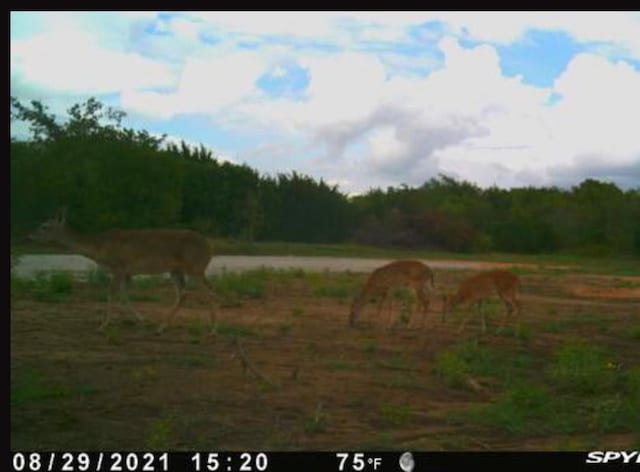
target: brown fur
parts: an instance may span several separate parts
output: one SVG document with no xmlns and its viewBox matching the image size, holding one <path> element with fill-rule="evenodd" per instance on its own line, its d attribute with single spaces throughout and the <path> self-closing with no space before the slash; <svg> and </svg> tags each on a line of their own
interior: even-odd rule
<svg viewBox="0 0 640 472">
<path fill-rule="evenodd" d="M 432 271 L 428 266 L 418 260 L 400 260 L 392 262 L 373 271 L 359 294 L 352 303 L 349 322 L 352 327 L 361 310 L 370 298 L 377 298 L 377 313 L 379 317 L 383 306 L 392 288 L 404 286 L 413 289 L 422 308 L 422 324 L 430 305 L 430 293 L 434 287 Z M 390 324 L 392 319 L 390 316 Z"/>
<path fill-rule="evenodd" d="M 171 273 L 176 289 L 176 300 L 165 321 L 159 328 L 159 332 L 164 330 L 178 310 L 185 297 L 184 291 L 186 284 L 185 276 L 190 276 L 206 290 L 211 298 L 210 319 L 214 332 L 216 327 L 215 295 L 210 284 L 205 276 L 205 271 L 213 253 L 207 238 L 195 231 L 171 229 L 110 230 L 100 234 L 91 236 L 80 235 L 66 227 L 64 215 L 60 214 L 55 218 L 44 222 L 29 238 L 36 241 L 57 243 L 88 257 L 111 271 L 112 275 L 107 313 L 100 327 L 101 330 L 109 324 L 111 315 L 111 300 L 114 296 L 115 288 L 119 286 L 121 296 L 140 320 L 141 316 L 131 306 L 125 289 L 131 276 L 138 274 L 148 274 Z"/>
<path fill-rule="evenodd" d="M 506 324 L 506 319 L 515 311 L 518 318 L 518 326 L 519 328 L 520 305 L 519 297 L 520 281 L 519 277 L 511 272 L 505 270 L 498 269 L 482 272 L 472 276 L 463 281 L 455 294 L 444 299 L 443 317 L 457 305 L 465 304 L 467 305 L 476 303 L 479 306 L 483 300 L 489 298 L 495 293 L 501 298 L 507 309 L 507 313 L 502 325 Z M 459 331 L 463 330 L 473 313 L 470 313 L 460 326 Z M 483 329 L 486 330 L 486 318 L 483 318 Z"/>
</svg>

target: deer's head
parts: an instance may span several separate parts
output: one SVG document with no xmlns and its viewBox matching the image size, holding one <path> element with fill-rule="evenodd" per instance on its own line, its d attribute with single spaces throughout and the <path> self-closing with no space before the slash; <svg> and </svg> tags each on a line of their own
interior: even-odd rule
<svg viewBox="0 0 640 472">
<path fill-rule="evenodd" d="M 28 235 L 28 240 L 45 243 L 48 242 L 60 242 L 64 237 L 65 233 L 66 209 L 61 209 L 54 218 L 43 222 L 35 231 Z"/>
</svg>

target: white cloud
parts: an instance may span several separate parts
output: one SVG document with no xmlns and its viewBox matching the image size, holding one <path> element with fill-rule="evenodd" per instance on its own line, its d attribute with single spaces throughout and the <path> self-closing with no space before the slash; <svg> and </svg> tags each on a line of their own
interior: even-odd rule
<svg viewBox="0 0 640 472">
<path fill-rule="evenodd" d="M 561 95 L 560 101 L 553 106 L 526 106 L 523 101 L 513 100 L 510 113 L 500 113 L 481 122 L 492 131 L 486 136 L 468 140 L 464 146 L 454 146 L 437 154 L 443 164 L 443 170 L 489 185 L 495 182 L 504 185 L 567 183 L 572 172 L 576 182 L 584 176 L 584 168 L 599 169 L 610 167 L 623 168 L 640 162 L 640 145 L 637 139 L 637 124 L 640 120 L 640 73 L 624 62 L 614 63 L 596 55 L 580 54 L 573 58 L 564 72 L 554 83 L 553 91 Z M 510 175 L 505 175 L 499 164 L 510 170 Z"/>
<path fill-rule="evenodd" d="M 198 41 L 198 36 L 201 30 L 201 26 L 198 22 L 192 21 L 177 17 L 179 18 L 173 18 L 170 23 L 170 29 L 181 39 L 192 41 Z"/>
<path fill-rule="evenodd" d="M 209 113 L 219 124 L 236 127 L 236 131 L 259 129 L 275 133 L 280 156 L 287 138 L 306 136 L 310 145 L 306 154 L 320 157 L 312 162 L 327 180 L 349 182 L 360 190 L 368 183 L 396 184 L 399 180 L 417 184 L 443 171 L 487 185 L 508 185 L 527 184 L 535 176 L 541 183 L 554 179 L 547 169 L 590 151 L 596 151 L 614 162 L 629 162 L 638 150 L 634 124 L 640 121 L 639 95 L 633 90 L 640 90 L 639 73 L 625 62 L 613 63 L 594 55 L 582 54 L 575 57 L 551 88 L 542 88 L 524 84 L 520 77 L 503 77 L 496 49 L 488 44 L 465 49 L 453 37 L 445 37 L 438 44 L 445 57 L 443 68 L 425 77 L 388 77 L 383 63 L 371 54 L 350 52 L 312 55 L 299 58 L 298 63 L 307 70 L 311 79 L 303 100 L 273 99 L 258 92 L 253 82 L 268 70 L 272 61 L 269 54 L 248 52 L 224 55 L 206 62 L 188 62 L 175 93 L 164 95 L 143 92 L 134 94 L 138 102 L 123 95 L 123 103 L 154 114 Z M 553 106 L 546 105 L 551 92 L 559 93 L 561 100 Z"/>
<path fill-rule="evenodd" d="M 404 155 L 407 151 L 407 143 L 398 138 L 395 127 L 386 125 L 373 130 L 366 138 L 367 145 L 371 152 L 370 160 L 374 163 L 380 163 L 385 164 Z"/>
<path fill-rule="evenodd" d="M 640 154 L 637 154 L 635 160 L 625 163 L 609 163 L 604 156 L 592 155 L 588 155 L 578 156 L 573 162 L 566 164 L 558 164 L 553 166 L 548 169 L 549 179 L 550 183 L 566 187 L 576 185 L 584 180 L 588 178 L 596 179 L 614 183 L 618 186 L 625 189 L 640 188 Z"/>
<path fill-rule="evenodd" d="M 287 70 L 280 66 L 278 66 L 272 71 L 271 75 L 272 77 L 277 78 L 285 77 L 287 74 Z"/>
<path fill-rule="evenodd" d="M 123 89 L 133 89 L 147 87 L 167 86 L 173 84 L 173 77 L 166 66 L 136 54 L 112 51 L 99 47 L 91 36 L 76 30 L 62 30 L 47 34 L 42 33 L 27 39 L 18 40 L 11 42 L 11 75 L 40 88 L 56 93 L 88 94 L 117 92 Z"/>
<path fill-rule="evenodd" d="M 551 126 L 558 131 L 558 138 L 573 146 L 576 154 L 591 153 L 603 153 L 613 158 L 624 159 L 625 155 L 632 155 L 638 151 L 638 124 L 640 120 L 640 72 L 623 62 L 612 63 L 600 57 L 582 53 L 573 58 L 564 73 L 555 81 L 554 90 L 562 96 L 562 100 L 551 110 L 549 119 Z"/>
<path fill-rule="evenodd" d="M 166 146 L 170 144 L 176 145 L 180 150 L 183 143 L 185 144 L 194 151 L 198 150 L 203 144 L 208 150 L 208 147 L 202 143 L 191 140 L 186 139 L 182 137 L 173 135 L 165 135 L 164 137 L 163 144 Z M 216 151 L 212 153 L 213 157 L 220 162 L 228 162 L 238 164 L 235 158 L 232 157 L 231 154 L 220 150 L 216 150 Z M 152 133 L 153 136 L 159 138 L 163 136 L 156 133 Z"/>
<path fill-rule="evenodd" d="M 555 183 L 560 182 L 556 171 L 561 164 L 569 167 L 562 175 L 562 182 L 567 182 L 569 170 L 574 170 L 576 182 L 583 176 L 579 169 L 585 165 L 583 154 L 594 153 L 596 162 L 589 162 L 590 168 L 598 169 L 607 165 L 626 166 L 637 164 L 640 159 L 640 145 L 637 140 L 637 124 L 640 120 L 640 73 L 625 62 L 613 63 L 595 55 L 580 55 L 575 57 L 555 83 L 553 90 L 527 86 L 517 79 L 503 77 L 498 69 L 493 51 L 488 46 L 461 51 L 455 42 L 444 40 L 441 45 L 446 55 L 446 67 L 423 80 L 404 80 L 401 88 L 427 119 L 420 125 L 417 117 L 412 123 L 426 134 L 438 124 L 442 127 L 470 120 L 487 131 L 469 135 L 458 142 L 450 141 L 432 150 L 430 159 L 437 162 L 438 168 L 432 168 L 432 172 L 443 171 L 486 185 L 496 184 L 506 186 Z M 560 102 L 552 106 L 544 105 L 546 98 L 553 91 L 562 95 Z M 425 165 L 428 161 L 428 146 L 416 147 L 425 151 L 425 156 L 409 162 Z M 409 178 L 413 170 L 406 167 L 405 174 Z M 397 104 L 411 102 L 400 99 Z"/>
<path fill-rule="evenodd" d="M 353 53 L 345 53 L 321 58 L 302 59 L 301 66 L 308 68 L 311 79 L 307 91 L 311 99 L 307 105 L 314 110 L 312 114 L 305 113 L 307 123 L 319 125 L 362 118 L 372 112 L 378 98 L 382 93 L 385 80 L 385 71 L 383 66 L 375 56 Z"/>
<path fill-rule="evenodd" d="M 124 91 L 121 98 L 124 106 L 149 115 L 169 118 L 175 115 L 187 113 L 206 113 L 225 121 L 226 117 L 219 115 L 227 108 L 244 100 L 248 100 L 259 93 L 254 83 L 265 70 L 266 65 L 263 57 L 254 52 L 238 52 L 210 59 L 190 59 L 186 61 L 180 77 L 177 88 L 173 91 L 160 93 L 145 91 L 128 90 Z"/>
<path fill-rule="evenodd" d="M 639 13 L 591 11 L 567 12 L 490 12 L 440 12 L 433 15 L 438 19 L 447 23 L 454 34 L 472 38 L 476 40 L 504 44 L 512 43 L 522 38 L 529 29 L 563 31 L 579 42 L 585 43 L 596 42 L 611 43 L 635 57 L 640 59 L 640 17 Z"/>
<path fill-rule="evenodd" d="M 493 12 L 489 11 L 457 12 L 346 12 L 189 12 L 189 16 L 202 20 L 224 31 L 256 37 L 264 35 L 297 37 L 346 45 L 354 41 L 401 41 L 407 39 L 407 28 L 431 21 L 441 21 L 451 34 L 491 43 L 508 44 L 522 39 L 529 29 L 563 31 L 579 42 L 585 43 L 598 42 L 608 43 L 636 58 L 640 58 L 640 14 L 636 12 L 592 11 L 557 12 Z"/>
<path fill-rule="evenodd" d="M 417 184 L 443 171 L 484 184 L 517 185 L 567 180 L 580 166 L 604 173 L 603 164 L 615 165 L 612 175 L 620 175 L 620 169 L 633 168 L 640 156 L 636 123 L 640 122 L 640 72 L 626 61 L 610 61 L 607 56 L 640 58 L 640 15 L 617 12 L 193 12 L 161 16 L 145 13 L 108 14 L 101 25 L 96 14 L 44 13 L 36 34 L 18 35 L 11 42 L 11 87 L 34 94 L 38 89 L 55 96 L 66 94 L 120 93 L 121 104 L 127 110 L 166 119 L 188 114 L 206 114 L 217 129 L 233 128 L 236 133 L 268 135 L 254 150 L 243 149 L 244 155 L 263 170 L 279 170 L 299 168 L 359 191 L 375 185 Z M 522 39 L 529 29 L 563 31 L 581 43 L 603 43 L 575 56 L 550 88 L 524 84 L 520 76 L 504 77 L 495 44 L 507 44 Z M 263 74 L 281 78 L 291 63 L 305 69 L 311 82 L 296 98 L 269 96 L 255 85 Z M 409 27 L 432 21 L 444 21 L 447 34 L 432 48 L 434 37 L 409 36 Z M 407 55 L 389 46 L 397 42 L 424 47 L 425 54 Z M 471 48 L 461 47 L 460 36 L 487 43 Z M 387 49 L 368 48 L 369 43 L 385 42 Z M 561 98 L 556 104 L 547 104 L 552 92 Z M 210 34 L 212 42 L 201 42 L 201 33 Z M 254 45 L 249 49 L 237 48 L 242 41 Z M 147 34 L 150 24 L 159 34 Z M 445 61 L 435 60 L 440 52 Z"/>
<path fill-rule="evenodd" d="M 336 38 L 337 27 L 341 17 L 349 18 L 347 14 L 327 12 L 308 12 L 266 11 L 262 12 L 228 11 L 219 11 L 217 12 L 190 12 L 189 16 L 206 21 L 209 25 L 230 33 L 242 34 L 255 37 L 267 35 L 278 36 L 292 36 L 311 39 Z"/>
</svg>

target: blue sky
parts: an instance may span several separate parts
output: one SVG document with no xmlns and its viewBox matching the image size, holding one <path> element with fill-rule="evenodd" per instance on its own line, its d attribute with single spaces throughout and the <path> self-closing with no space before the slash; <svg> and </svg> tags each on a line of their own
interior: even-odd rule
<svg viewBox="0 0 640 472">
<path fill-rule="evenodd" d="M 407 184 L 415 186 L 441 173 L 472 181 L 482 186 L 573 185 L 590 176 L 614 182 L 625 188 L 640 187 L 640 148 L 636 123 L 640 122 L 640 14 L 634 12 L 51 12 L 11 12 L 11 94 L 22 100 L 40 99 L 63 120 L 67 107 L 92 96 L 127 112 L 125 125 L 211 148 L 220 158 L 248 164 L 267 174 L 295 170 L 338 184 L 344 192 L 359 193 L 373 187 Z M 12 134 L 22 137 L 26 126 L 12 122 Z"/>
</svg>

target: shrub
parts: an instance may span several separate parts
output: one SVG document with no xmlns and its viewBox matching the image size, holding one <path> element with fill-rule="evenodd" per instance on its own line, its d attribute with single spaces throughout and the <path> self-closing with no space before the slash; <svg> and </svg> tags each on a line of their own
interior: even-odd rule
<svg viewBox="0 0 640 472">
<path fill-rule="evenodd" d="M 548 370 L 548 374 L 557 387 L 562 390 L 570 390 L 584 394 L 598 393 L 610 390 L 616 379 L 616 371 L 610 367 L 612 363 L 611 357 L 602 349 L 589 345 L 584 342 L 570 342 L 555 352 L 554 360 Z"/>
</svg>

